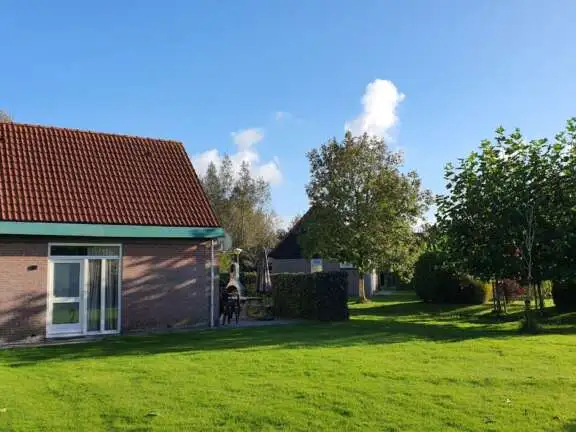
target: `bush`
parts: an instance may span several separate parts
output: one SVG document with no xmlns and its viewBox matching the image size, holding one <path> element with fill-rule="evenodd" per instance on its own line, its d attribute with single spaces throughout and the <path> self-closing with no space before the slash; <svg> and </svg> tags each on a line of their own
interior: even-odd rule
<svg viewBox="0 0 576 432">
<path fill-rule="evenodd" d="M 516 280 L 507 278 L 498 281 L 496 287 L 498 295 L 501 300 L 506 300 L 507 302 L 511 302 L 517 300 L 525 295 L 525 289 Z"/>
<path fill-rule="evenodd" d="M 576 280 L 565 280 L 563 281 L 554 281 L 552 284 L 552 295 L 556 309 L 561 312 L 569 312 L 576 311 Z"/>
<path fill-rule="evenodd" d="M 490 300 L 492 293 L 492 287 L 490 283 L 486 283 L 475 279 L 469 276 L 463 276 L 460 280 L 460 288 L 457 297 L 454 299 L 455 303 L 466 304 L 484 304 Z"/>
<path fill-rule="evenodd" d="M 437 252 L 427 252 L 421 255 L 415 266 L 413 281 L 413 285 L 417 295 L 425 302 L 438 303 L 467 304 L 481 304 L 486 302 L 491 298 L 492 288 L 490 284 L 475 279 L 469 276 L 461 276 L 445 266 L 443 256 Z"/>
<path fill-rule="evenodd" d="M 436 252 L 426 252 L 420 256 L 416 264 L 413 279 L 413 284 L 415 292 L 423 301 L 435 303 L 451 302 L 456 297 L 459 290 L 459 279 L 456 274 L 445 268 L 442 256 Z"/>
<path fill-rule="evenodd" d="M 297 274 L 278 274 L 272 275 L 272 292 L 274 304 L 274 313 L 276 317 L 285 318 L 297 318 L 327 321 L 339 321 L 348 319 L 348 309 L 347 305 L 348 299 L 347 293 L 348 281 L 346 272 L 331 272 L 329 273 Z"/>
</svg>

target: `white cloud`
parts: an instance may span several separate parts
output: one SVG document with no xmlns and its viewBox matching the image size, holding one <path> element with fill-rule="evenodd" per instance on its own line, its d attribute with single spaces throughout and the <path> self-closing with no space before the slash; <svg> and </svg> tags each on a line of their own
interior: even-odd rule
<svg viewBox="0 0 576 432">
<path fill-rule="evenodd" d="M 260 177 L 262 178 L 271 184 L 280 184 L 282 180 L 282 174 L 279 167 L 278 163 L 275 161 L 270 161 L 256 168 L 255 173 L 256 177 Z"/>
<path fill-rule="evenodd" d="M 217 149 L 212 149 L 200 154 L 193 156 L 192 159 L 195 170 L 199 176 L 203 176 L 207 172 L 210 162 L 214 162 L 219 167 L 221 160 L 219 153 Z"/>
<path fill-rule="evenodd" d="M 262 130 L 258 128 L 253 128 L 249 129 L 245 129 L 230 133 L 234 141 L 234 142 L 238 147 L 240 151 L 248 149 L 259 142 L 264 138 L 264 134 Z"/>
<path fill-rule="evenodd" d="M 271 184 L 281 184 L 283 177 L 280 167 L 279 159 L 275 156 L 272 161 L 265 162 L 261 162 L 261 158 L 254 146 L 265 138 L 263 129 L 253 128 L 230 133 L 237 148 L 236 152 L 230 155 L 234 172 L 237 175 L 243 161 L 249 164 L 251 172 L 254 177 L 262 178 Z M 193 164 L 198 175 L 203 176 L 206 172 L 211 161 L 218 167 L 221 165 L 224 154 L 221 155 L 217 149 L 212 149 L 192 157 Z"/>
<path fill-rule="evenodd" d="M 359 135 L 365 132 L 371 135 L 387 136 L 388 131 L 397 124 L 398 120 L 396 110 L 399 104 L 405 99 L 405 95 L 399 92 L 396 86 L 389 80 L 376 79 L 368 84 L 362 99 L 363 111 L 354 119 L 345 123 L 345 129 L 351 131 L 354 135 Z"/>
</svg>

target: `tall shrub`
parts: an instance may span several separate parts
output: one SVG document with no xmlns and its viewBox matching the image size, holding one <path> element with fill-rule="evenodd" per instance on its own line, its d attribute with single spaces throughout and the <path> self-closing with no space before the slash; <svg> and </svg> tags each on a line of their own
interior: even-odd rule
<svg viewBox="0 0 576 432">
<path fill-rule="evenodd" d="M 438 303 L 469 304 L 482 304 L 489 300 L 491 293 L 491 288 L 488 284 L 465 275 L 461 276 L 445 265 L 444 256 L 442 253 L 435 251 L 428 251 L 421 255 L 415 266 L 413 282 L 414 288 L 418 296 L 425 302 Z"/>
<path fill-rule="evenodd" d="M 467 304 L 484 304 L 490 300 L 492 292 L 491 284 L 475 279 L 469 276 L 464 276 L 460 278 L 458 295 L 454 303 Z"/>
<path fill-rule="evenodd" d="M 444 261 L 441 253 L 434 251 L 430 251 L 422 254 L 416 263 L 414 272 L 413 285 L 416 293 L 424 302 L 447 302 L 456 297 L 459 289 L 459 283 L 458 278 L 455 273 L 444 267 Z"/>
</svg>

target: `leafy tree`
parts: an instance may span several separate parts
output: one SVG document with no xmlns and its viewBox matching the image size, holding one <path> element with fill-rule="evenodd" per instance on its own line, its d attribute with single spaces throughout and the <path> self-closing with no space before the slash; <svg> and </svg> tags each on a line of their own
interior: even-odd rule
<svg viewBox="0 0 576 432">
<path fill-rule="evenodd" d="M 382 138 L 365 134 L 356 138 L 348 131 L 341 143 L 333 139 L 307 154 L 311 167 L 311 179 L 306 189 L 313 210 L 306 221 L 300 240 L 306 257 L 321 256 L 326 259 L 350 263 L 362 274 L 384 268 L 400 274 L 407 274 L 413 266 L 418 239 L 413 230 L 417 220 L 423 215 L 430 201 L 430 193 L 422 189 L 420 180 L 415 172 L 401 173 L 402 158 L 400 153 L 390 151 Z M 366 301 L 363 278 L 359 278 L 360 301 Z"/>
<path fill-rule="evenodd" d="M 220 216 L 222 215 L 226 199 L 224 195 L 220 177 L 216 166 L 214 162 L 210 162 L 206 173 L 202 180 L 203 187 L 210 200 L 212 206 L 216 214 Z"/>
<path fill-rule="evenodd" d="M 276 243 L 276 229 L 275 214 L 270 208 L 270 185 L 261 179 L 255 179 L 251 176 L 249 164 L 245 162 L 241 165 L 239 173 L 235 173 L 231 159 L 226 155 L 223 159 L 219 169 L 212 162 L 202 180 L 203 186 L 218 217 L 222 226 L 232 237 L 234 246 L 249 251 L 256 248 L 269 247 Z"/>
<path fill-rule="evenodd" d="M 232 162 L 229 155 L 224 155 L 220 168 L 219 174 L 221 190 L 222 195 L 223 199 L 230 199 L 234 186 L 234 171 Z"/>
<path fill-rule="evenodd" d="M 573 266 L 574 262 L 567 250 L 573 250 L 576 243 L 573 231 L 575 221 L 573 209 L 576 203 L 574 143 L 576 135 L 576 120 L 570 120 L 565 131 L 557 135 L 554 142 L 543 139 L 527 141 L 518 129 L 506 136 L 504 128 L 497 129 L 494 141 L 485 140 L 481 144 L 479 152 L 474 152 L 456 167 L 447 164 L 445 176 L 449 193 L 438 199 L 438 220 L 439 226 L 448 239 L 447 244 L 453 260 L 462 270 L 479 277 L 496 281 L 506 279 L 520 279 L 529 285 L 526 301 L 528 319 L 531 297 L 536 298 L 541 309 L 545 307 L 541 290 L 542 282 Z"/>
<path fill-rule="evenodd" d="M 267 238 L 274 237 L 274 233 L 268 232 L 264 233 L 270 225 L 274 223 L 266 212 L 266 208 L 270 201 L 270 188 L 268 183 L 261 179 L 254 179 L 251 174 L 248 162 L 242 162 L 240 169 L 239 176 L 234 185 L 230 199 L 231 209 L 233 214 L 236 233 L 238 236 L 238 243 L 246 245 L 251 243 L 250 235 L 256 232 L 263 235 Z"/>
</svg>

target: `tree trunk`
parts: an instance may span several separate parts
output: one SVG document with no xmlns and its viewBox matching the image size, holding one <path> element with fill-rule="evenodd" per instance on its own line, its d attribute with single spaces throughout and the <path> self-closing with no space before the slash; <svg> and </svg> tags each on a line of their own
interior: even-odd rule
<svg viewBox="0 0 576 432">
<path fill-rule="evenodd" d="M 507 307 L 509 299 L 508 298 L 507 291 L 505 290 L 503 290 L 503 311 L 506 316 L 507 312 Z"/>
<path fill-rule="evenodd" d="M 496 278 L 492 281 L 493 301 L 493 312 L 497 314 L 501 313 L 500 312 L 498 306 L 498 300 L 497 283 Z"/>
<path fill-rule="evenodd" d="M 527 293 L 526 293 L 524 302 L 525 306 L 524 311 L 525 317 L 527 321 L 531 320 L 531 312 L 532 292 L 532 284 L 530 280 L 529 280 L 527 288 Z"/>
<path fill-rule="evenodd" d="M 364 276 L 365 275 L 361 274 L 359 276 L 359 302 L 361 303 L 365 303 L 368 301 L 366 295 L 364 283 Z"/>
<path fill-rule="evenodd" d="M 543 293 L 542 290 L 542 285 L 540 281 L 537 284 L 538 302 L 541 315 L 542 314 L 544 314 L 544 310 L 545 306 Z"/>
</svg>

